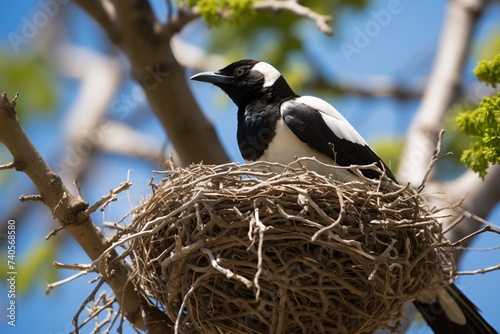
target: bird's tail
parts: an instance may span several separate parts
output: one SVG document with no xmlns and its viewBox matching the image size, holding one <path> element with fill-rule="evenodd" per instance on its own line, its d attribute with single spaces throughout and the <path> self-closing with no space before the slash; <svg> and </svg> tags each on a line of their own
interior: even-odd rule
<svg viewBox="0 0 500 334">
<path fill-rule="evenodd" d="M 428 303 L 424 299 L 414 301 L 415 305 L 426 321 L 436 334 L 499 334 L 496 330 L 488 324 L 480 314 L 478 308 L 453 284 L 434 292 L 436 296 L 435 301 Z"/>
</svg>

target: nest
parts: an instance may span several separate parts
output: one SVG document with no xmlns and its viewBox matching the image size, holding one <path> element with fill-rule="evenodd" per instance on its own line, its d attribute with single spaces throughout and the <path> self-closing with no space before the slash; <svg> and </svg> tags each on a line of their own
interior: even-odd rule
<svg viewBox="0 0 500 334">
<path fill-rule="evenodd" d="M 227 164 L 219 166 L 193 165 L 184 169 L 174 169 L 154 188 L 153 195 L 136 208 L 135 217 L 129 227 L 134 233 L 129 246 L 138 272 L 139 285 L 150 298 L 154 300 L 175 324 L 175 331 L 181 333 L 369 333 L 381 328 L 397 328 L 405 304 L 413 300 L 423 290 L 449 283 L 453 275 L 453 258 L 445 247 L 440 225 L 417 192 L 411 188 L 392 184 L 388 180 L 341 183 L 307 170 L 299 161 L 279 174 L 271 171 L 271 164 L 261 163 L 246 165 Z M 362 178 L 359 169 L 352 170 Z"/>
</svg>

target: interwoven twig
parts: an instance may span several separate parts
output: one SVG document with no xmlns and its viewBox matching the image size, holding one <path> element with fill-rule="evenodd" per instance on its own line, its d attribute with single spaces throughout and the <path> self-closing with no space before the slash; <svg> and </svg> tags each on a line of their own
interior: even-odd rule
<svg viewBox="0 0 500 334">
<path fill-rule="evenodd" d="M 127 238 L 132 258 L 139 271 L 139 284 L 150 297 L 155 300 L 176 324 L 176 333 L 363 333 L 383 327 L 396 326 L 401 317 L 402 307 L 424 289 L 450 282 L 453 275 L 453 261 L 441 233 L 441 227 L 417 192 L 409 187 L 393 185 L 388 180 L 341 183 L 301 168 L 299 160 L 295 168 L 289 168 L 281 174 L 272 173 L 267 162 L 244 165 L 229 164 L 218 166 L 194 165 L 184 169 L 173 169 L 155 190 L 154 194 L 136 209 L 136 215 L 128 229 L 133 232 Z M 352 170 L 360 176 L 359 165 Z"/>
</svg>

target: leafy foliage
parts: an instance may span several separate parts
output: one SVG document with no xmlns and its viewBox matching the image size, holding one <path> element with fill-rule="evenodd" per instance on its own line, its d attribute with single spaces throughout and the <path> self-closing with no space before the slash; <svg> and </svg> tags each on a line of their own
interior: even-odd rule
<svg viewBox="0 0 500 334">
<path fill-rule="evenodd" d="M 493 60 L 489 61 L 480 61 L 477 66 L 474 72 L 478 78 L 480 80 L 496 88 L 496 84 L 500 83 L 500 54 L 497 54 Z"/>
<path fill-rule="evenodd" d="M 457 117 L 457 121 L 460 129 L 467 134 L 473 139 L 469 149 L 463 151 L 461 159 L 464 164 L 471 169 L 476 172 L 483 178 L 485 177 L 487 168 L 490 163 L 497 164 L 500 162 L 500 92 L 497 96 L 485 97 L 478 108 L 461 113 Z M 474 72 L 479 79 L 494 87 L 500 82 L 500 53 L 491 61 L 480 61 Z"/>
<path fill-rule="evenodd" d="M 225 21 L 230 22 L 237 22 L 240 18 L 255 13 L 252 5 L 255 0 L 189 0 L 188 5 L 192 7 L 197 6 L 201 16 L 207 23 L 209 27 L 218 26 Z"/>
<path fill-rule="evenodd" d="M 36 53 L 31 53 L 13 57 L 0 57 L 0 71 L 2 75 L 0 78 L 0 86 L 5 87 L 15 87 L 15 91 L 8 91 L 8 95 L 12 97 L 16 92 L 20 92 L 30 98 L 20 99 L 17 108 L 17 113 L 20 118 L 24 117 L 27 113 L 36 112 L 48 113 L 52 111 L 56 103 L 57 94 L 55 80 L 47 61 L 44 57 Z"/>
</svg>

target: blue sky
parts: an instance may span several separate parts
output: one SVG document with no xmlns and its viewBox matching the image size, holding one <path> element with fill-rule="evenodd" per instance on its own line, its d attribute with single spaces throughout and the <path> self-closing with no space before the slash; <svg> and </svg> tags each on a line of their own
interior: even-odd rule
<svg viewBox="0 0 500 334">
<path fill-rule="evenodd" d="M 390 17 L 385 17 L 377 30 L 376 23 L 381 11 L 389 11 L 389 1 L 376 1 L 369 9 L 359 13 L 344 12 L 334 38 L 321 35 L 310 22 L 303 22 L 301 33 L 307 37 L 304 50 L 326 73 L 337 81 L 348 80 L 369 75 L 391 76 L 403 84 L 415 77 L 423 77 L 430 71 L 441 29 L 446 1 L 438 0 L 400 0 Z M 0 319 L 0 333 L 67 333 L 72 329 L 71 320 L 78 307 L 93 288 L 86 283 L 91 278 L 84 278 L 58 288 L 46 297 L 44 283 L 37 283 L 26 296 L 18 299 L 17 327 L 13 328 L 5 325 L 5 318 Z M 370 99 L 347 96 L 330 102 L 348 119 L 369 142 L 382 137 L 391 139 L 404 135 L 418 106 L 418 101 L 397 102 L 388 98 Z M 133 168 L 132 179 L 134 185 L 130 193 L 133 205 L 150 192 L 147 187 L 154 165 L 136 160 L 114 156 L 98 156 L 84 183 L 84 195 L 91 203 L 126 179 L 128 170 Z M 53 116 L 26 119 L 24 126 L 38 148 L 53 165 L 63 147 L 61 132 L 66 111 L 73 101 L 78 84 L 64 78 L 58 78 L 61 99 Z M 195 96 L 214 123 L 225 147 L 235 161 L 242 161 L 235 140 L 236 125 L 235 108 L 214 86 L 192 83 Z M 496 300 L 500 298 L 500 271 L 483 275 L 459 277 L 456 283 L 469 298 L 482 310 L 485 318 L 500 331 L 500 321 Z M 41 4 L 50 1 L 21 0 L 0 14 L 0 53 L 12 56 L 16 55 L 8 33 L 20 33 L 28 20 L 32 20 L 38 11 L 45 10 Z M 46 209 L 40 205 L 26 215 L 18 233 L 19 259 L 29 257 L 30 245 L 43 240 L 49 229 L 43 223 L 50 219 Z M 106 49 L 99 29 L 81 10 L 71 7 L 71 26 L 66 32 L 73 43 L 90 47 L 103 53 Z M 6 208 L 16 201 L 19 195 L 29 193 L 29 182 L 24 175 L 16 174 L 0 190 L 0 199 Z M 467 252 L 458 269 L 469 270 L 500 264 L 500 251 Z M 500 7 L 489 10 L 478 27 L 476 43 L 485 43 L 494 31 L 500 32 Z M 74 242 L 67 241 L 55 260 L 66 263 L 89 263 L 88 259 Z M 132 114 L 141 130 L 154 134 L 161 141 L 166 140 L 161 128 L 150 111 L 140 115 Z M 93 217 L 97 222 L 117 220 L 130 207 L 127 199 L 123 198 L 103 213 Z M 346 56 L 345 45 L 356 45 L 356 35 L 370 28 L 372 36 L 356 52 Z M 492 247 L 500 245 L 500 238 L 488 233 L 475 240 L 473 247 Z M 38 31 L 24 43 L 17 46 L 20 54 L 36 47 L 42 33 Z M 129 99 L 136 84 L 130 81 L 124 85 L 117 98 Z M 199 41 L 203 31 L 196 31 L 196 23 L 184 37 Z M 500 225 L 500 210 L 498 207 L 488 218 L 493 224 Z M 432 333 L 426 326 L 412 328 L 411 333 Z M 3 309 L 7 297 L 0 283 L 0 305 Z M 478 59 L 470 58 L 466 67 L 469 74 Z M 164 11 L 163 1 L 157 1 L 158 12 Z M 61 270 L 60 279 L 74 273 Z M 0 90 L 16 91 L 16 87 L 0 87 Z M 81 332 L 89 334 L 91 326 Z M 20 95 L 27 100 L 30 96 Z"/>
</svg>

